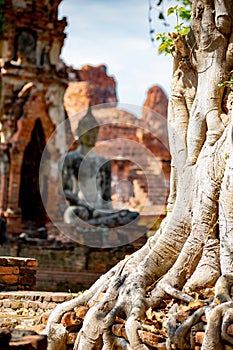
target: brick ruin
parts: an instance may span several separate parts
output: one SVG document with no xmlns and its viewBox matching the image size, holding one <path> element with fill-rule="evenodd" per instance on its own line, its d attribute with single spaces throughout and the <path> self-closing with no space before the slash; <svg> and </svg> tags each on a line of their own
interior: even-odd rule
<svg viewBox="0 0 233 350">
<path fill-rule="evenodd" d="M 154 214 L 165 203 L 169 185 L 169 167 L 170 157 L 167 147 L 166 119 L 161 119 L 156 112 L 166 117 L 167 109 L 167 100 L 165 95 L 157 85 L 149 89 L 140 120 L 130 113 L 117 108 L 116 85 L 115 80 L 108 76 L 104 64 L 98 67 L 84 66 L 80 71 L 64 65 L 58 60 L 65 37 L 64 31 L 66 20 L 57 20 L 57 11 L 60 0 L 5 0 L 3 10 L 5 28 L 0 38 L 0 61 L 1 65 L 0 96 L 1 115 L 0 128 L 0 216 L 3 212 L 7 217 L 8 233 L 20 233 L 27 225 L 31 227 L 44 225 L 47 219 L 39 193 L 39 166 L 43 150 L 53 132 L 66 118 L 66 112 L 63 105 L 63 98 L 65 93 L 65 105 L 72 122 L 73 115 L 85 109 L 90 103 L 94 105 L 111 103 L 111 124 L 114 120 L 114 129 L 109 122 L 109 109 L 100 108 L 94 111 L 101 125 L 99 142 L 96 150 L 112 160 L 113 181 L 124 183 L 128 179 L 133 182 L 135 203 L 131 203 L 132 207 L 137 203 L 137 199 L 149 198 L 149 206 Z M 138 242 L 113 249 L 94 249 L 74 243 L 69 240 L 64 241 L 54 232 L 53 236 L 35 238 L 35 233 L 32 229 L 32 235 L 21 236 L 17 243 L 6 246 L 0 246 L 0 264 L 0 288 L 7 291 L 0 291 L 0 350 L 47 350 L 47 336 L 36 334 L 44 329 L 49 315 L 56 305 L 76 297 L 76 292 L 53 292 L 59 289 L 59 283 L 69 291 L 71 281 L 82 289 L 87 288 L 103 273 L 129 254 L 139 248 L 144 242 Z M 55 168 L 59 160 L 72 140 L 71 130 L 64 124 L 47 149 L 51 166 Z M 73 345 L 86 311 L 84 306 L 75 310 L 75 318 L 72 312 L 64 315 L 62 321 L 68 333 L 67 342 L 67 349 L 73 349 Z M 59 182 L 54 171 L 52 182 L 52 190 L 46 200 L 55 214 L 58 208 L 56 188 Z M 156 343 L 156 334 L 149 332 L 143 332 L 143 342 L 151 348 L 165 350 L 166 342 Z M 204 331 L 198 331 L 195 335 L 195 349 L 199 350 L 203 341 Z M 125 336 L 124 324 L 114 324 L 112 331 L 117 336 Z M 41 172 L 41 180 L 46 193 L 48 182 L 48 174 Z M 143 157 L 137 145 L 151 151 L 152 157 Z M 148 191 L 147 182 L 148 178 L 155 186 Z M 232 347 L 223 342 L 222 348 L 228 350 Z M 232 324 L 228 329 L 228 334 L 233 335 Z M 70 124 L 74 129 L 79 119 Z M 32 258 L 11 257 L 20 255 Z M 163 177 L 157 175 L 161 169 Z M 32 291 L 37 288 L 44 291 Z M 151 345 L 154 338 L 156 345 Z M 142 168 L 135 166 L 139 163 Z"/>
<path fill-rule="evenodd" d="M 144 222 L 137 230 L 141 239 L 130 245 L 117 247 L 118 238 L 122 240 L 122 235 L 114 232 L 114 249 L 88 248 L 72 241 L 50 222 L 41 199 L 39 184 L 53 218 L 60 220 L 61 207 L 66 205 L 58 190 L 60 183 L 58 165 L 62 157 L 70 146 L 75 144 L 75 129 L 82 114 L 90 103 L 92 106 L 110 104 L 110 108 L 98 108 L 94 112 L 101 125 L 96 151 L 111 160 L 112 166 L 113 199 L 115 207 L 123 205 L 134 210 L 140 210 L 147 199 L 149 203 L 143 213 L 147 221 L 147 215 L 157 218 L 164 210 L 169 184 L 169 167 L 170 155 L 167 149 L 166 118 L 162 119 L 156 112 L 158 111 L 166 117 L 167 100 L 165 95 L 159 87 L 153 87 L 149 90 L 143 111 L 150 113 L 150 118 L 143 113 L 140 119 L 132 113 L 121 109 L 117 101 L 116 82 L 114 77 L 109 76 L 105 64 L 94 67 L 87 65 L 79 69 L 65 66 L 60 60 L 60 54 L 65 38 L 66 19 L 58 20 L 58 7 L 61 1 L 39 0 L 5 0 L 3 8 L 4 28 L 0 38 L 0 65 L 1 69 L 0 84 L 1 89 L 0 100 L 1 111 L 0 128 L 0 215 L 5 214 L 7 221 L 7 229 L 11 244 L 3 247 L 0 239 L 0 255 L 8 256 L 33 257 L 38 260 L 37 280 L 36 289 L 53 290 L 68 290 L 73 280 L 72 288 L 87 288 L 104 272 L 123 258 L 125 254 L 131 253 L 144 244 L 146 239 Z M 36 230 L 45 225 L 49 235 L 43 238 Z M 42 169 L 40 165 L 42 153 L 48 161 Z M 17 286 L 20 275 L 16 275 L 12 277 Z M 11 277 L 0 276 L 3 280 Z M 58 129 L 51 141 L 51 136 Z M 17 236 L 25 231 L 22 237 Z"/>
<path fill-rule="evenodd" d="M 38 225 L 45 224 L 46 214 L 39 194 L 39 169 L 41 156 L 44 148 L 55 127 L 65 119 L 65 111 L 63 105 L 63 98 L 67 84 L 66 74 L 61 68 L 59 58 L 65 37 L 64 30 L 66 26 L 66 19 L 57 20 L 58 6 L 61 0 L 49 1 L 6 0 L 3 6 L 4 30 L 1 34 L 0 46 L 1 68 L 1 122 L 0 126 L 1 146 L 0 160 L 1 164 L 0 211 L 6 213 L 9 232 L 22 232 L 21 222 L 34 222 Z M 65 129 L 50 150 L 50 160 L 56 162 L 59 155 L 64 154 L 66 147 Z M 45 174 L 43 180 L 45 187 L 47 180 Z"/>
<path fill-rule="evenodd" d="M 167 110 L 168 100 L 162 89 L 158 86 L 153 86 L 149 90 L 139 119 L 133 112 L 126 111 L 127 105 L 122 105 L 117 102 L 116 85 L 114 78 L 106 75 L 106 66 L 101 65 L 96 67 L 85 66 L 80 70 L 72 70 L 72 78 L 65 93 L 64 102 L 71 123 L 71 127 L 74 137 L 78 123 L 89 105 L 93 106 L 92 111 L 100 125 L 99 137 L 96 146 L 96 152 L 111 160 L 112 168 L 112 198 L 114 207 L 119 208 L 126 205 L 134 210 L 139 210 L 146 216 L 151 216 L 164 214 L 166 201 L 169 189 L 170 163 L 170 155 L 168 150 L 167 127 Z M 80 77 L 87 79 L 87 81 L 80 81 Z M 98 96 L 93 91 L 98 91 Z"/>
<path fill-rule="evenodd" d="M 33 290 L 36 283 L 36 269 L 38 264 L 37 260 L 33 258 L 29 258 L 11 257 L 3 256 L 5 257 L 0 257 L 0 287 L 1 291 L 9 290 L 13 291 L 20 290 Z"/>
<path fill-rule="evenodd" d="M 69 117 L 91 105 L 111 103 L 116 128 L 112 128 L 104 111 L 98 113 L 100 122 L 106 124 L 101 128 L 97 151 L 112 159 L 113 179 L 113 201 L 117 197 L 114 188 L 114 183 L 121 183 L 119 191 L 127 192 L 128 205 L 135 209 L 140 207 L 142 201 L 148 199 L 148 177 L 154 184 L 150 190 L 149 204 L 153 213 L 160 213 L 164 210 L 169 184 L 169 165 L 170 155 L 165 145 L 167 145 L 165 120 L 149 124 L 150 132 L 146 132 L 149 118 L 142 116 L 141 121 L 131 113 L 123 112 L 116 108 L 117 103 L 116 80 L 107 74 L 107 69 L 105 65 L 94 67 L 87 65 L 79 69 L 64 66 L 59 57 L 65 38 L 64 30 L 67 24 L 66 19 L 58 20 L 58 6 L 62 0 L 50 1 L 5 0 L 3 8 L 4 26 L 0 41 L 1 87 L 0 160 L 1 165 L 0 178 L 0 212 L 7 216 L 8 233 L 19 233 L 29 225 L 43 226 L 46 222 L 47 218 L 39 191 L 39 170 L 41 155 L 53 131 L 67 118 L 66 111 Z M 70 132 L 68 123 L 64 123 L 46 150 L 51 168 L 55 168 L 73 137 Z M 116 134 L 143 146 L 155 155 L 158 167 L 162 169 L 163 180 L 150 173 L 152 168 L 148 156 L 146 161 L 134 147 L 122 144 L 115 146 L 119 154 L 117 158 L 112 153 L 112 143 L 107 143 L 103 148 L 102 141 L 108 138 L 116 139 Z M 46 198 L 46 202 L 55 217 L 59 207 L 59 198 L 57 194 L 58 176 L 53 174 L 52 186 L 48 189 L 48 172 L 41 170 L 40 178 Z M 149 91 L 144 107 L 162 113 L 166 116 L 167 100 L 160 87 Z M 140 169 L 135 166 L 130 159 L 135 152 L 134 161 L 142 164 Z M 133 183 L 133 190 L 128 188 L 127 179 Z M 135 194 L 129 203 L 129 191 Z M 145 172 L 143 177 L 141 167 Z M 33 15 L 33 26 L 31 21 Z"/>
<path fill-rule="evenodd" d="M 147 239 L 144 225 L 138 228 L 141 233 L 140 239 L 113 249 L 92 248 L 72 241 L 59 232 L 49 221 L 40 196 L 39 181 L 51 211 L 55 218 L 60 206 L 58 191 L 59 179 L 57 172 L 59 162 L 69 146 L 74 143 L 75 129 L 81 115 L 73 120 L 73 115 L 86 109 L 89 104 L 94 105 L 112 104 L 110 109 L 100 108 L 94 111 L 101 127 L 96 151 L 112 160 L 113 198 L 115 205 L 125 204 L 135 210 L 148 199 L 149 203 L 144 214 L 158 216 L 163 213 L 169 186 L 170 156 L 167 147 L 166 117 L 167 101 L 165 94 L 159 87 L 151 87 L 148 94 L 140 120 L 134 114 L 121 109 L 117 103 L 116 80 L 108 75 L 106 65 L 94 67 L 87 65 L 78 70 L 64 65 L 60 60 L 60 54 L 66 36 L 64 32 L 67 23 L 65 18 L 58 20 L 58 6 L 62 0 L 5 0 L 2 11 L 4 18 L 4 30 L 0 35 L 0 113 L 0 215 L 5 214 L 7 221 L 7 232 L 17 237 L 11 244 L 0 246 L 0 286 L 2 291 L 0 295 L 0 344 L 7 350 L 19 348 L 26 350 L 32 349 L 45 350 L 47 346 L 47 341 L 45 336 L 24 332 L 20 336 L 14 328 L 33 329 L 38 332 L 45 327 L 49 313 L 57 304 L 74 297 L 76 291 L 88 288 L 103 273 L 125 257 L 141 247 Z M 47 168 L 40 169 L 40 162 L 45 145 L 52 179 Z M 119 201 L 117 188 L 119 182 L 121 189 L 128 197 Z M 36 229 L 46 225 L 48 236 L 39 234 Z M 68 347 L 72 348 L 76 333 L 70 333 Z M 59 125 L 59 129 L 50 143 L 51 136 Z M 32 323 L 20 324 L 25 318 Z M 129 180 L 133 185 L 133 189 L 128 188 Z M 8 328 L 14 329 L 10 336 Z M 148 189 L 148 182 L 154 185 Z M 26 230 L 26 234 L 17 235 Z M 147 151 L 142 156 L 142 149 Z M 164 116 L 162 120 L 158 113 Z M 69 290 L 73 293 L 63 293 Z"/>
<path fill-rule="evenodd" d="M 68 75 L 69 85 L 64 98 L 65 107 L 67 111 L 69 116 L 71 116 L 80 111 L 87 109 L 90 103 L 93 106 L 106 103 L 113 103 L 113 104 L 117 102 L 116 82 L 114 77 L 108 75 L 106 65 L 103 64 L 95 67 L 90 65 L 86 65 L 79 69 L 75 69 L 72 67 L 68 67 L 67 70 Z"/>
</svg>

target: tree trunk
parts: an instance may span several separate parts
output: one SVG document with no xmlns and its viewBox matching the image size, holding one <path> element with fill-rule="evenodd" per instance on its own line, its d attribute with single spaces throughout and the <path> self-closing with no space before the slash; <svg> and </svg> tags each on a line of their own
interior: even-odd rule
<svg viewBox="0 0 233 350">
<path fill-rule="evenodd" d="M 202 315 L 206 312 L 207 324 L 202 348 L 206 350 L 222 348 L 223 341 L 232 344 L 232 339 L 227 332 L 228 325 L 233 321 L 232 302 L 230 292 L 233 279 L 233 143 L 232 137 L 231 106 L 233 99 L 230 89 L 219 88 L 218 83 L 229 79 L 233 64 L 233 37 L 232 22 L 233 0 L 194 0 L 191 19 L 191 29 L 186 39 L 177 34 L 171 34 L 173 41 L 174 70 L 169 109 L 169 135 L 172 163 L 171 190 L 169 200 L 169 212 L 157 233 L 138 251 L 126 258 L 104 275 L 87 291 L 75 299 L 59 306 L 51 313 L 46 330 L 49 340 L 49 350 L 66 349 L 67 332 L 61 322 L 63 314 L 81 305 L 87 306 L 88 310 L 74 346 L 74 350 L 109 349 L 125 349 L 142 350 L 151 349 L 155 337 L 146 342 L 143 331 L 145 316 L 149 309 L 156 310 L 161 307 L 161 301 L 171 296 L 175 300 L 182 300 L 181 304 L 173 305 L 172 309 L 166 308 L 167 318 L 167 348 L 185 349 L 195 347 L 191 335 L 193 331 L 200 328 Z M 194 291 L 200 292 L 215 285 L 215 298 L 206 300 L 182 321 L 179 320 L 179 308 L 186 303 L 194 302 Z M 125 338 L 117 337 L 112 330 L 117 318 L 123 319 Z"/>
</svg>

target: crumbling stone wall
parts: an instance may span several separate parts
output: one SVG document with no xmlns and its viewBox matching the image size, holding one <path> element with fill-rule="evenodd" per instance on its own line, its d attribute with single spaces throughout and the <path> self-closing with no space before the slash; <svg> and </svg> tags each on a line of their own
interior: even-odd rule
<svg viewBox="0 0 233 350">
<path fill-rule="evenodd" d="M 103 105 L 93 109 L 93 112 L 100 125 L 98 141 L 96 145 L 96 152 L 111 160 L 112 168 L 112 194 L 113 204 L 115 208 L 121 207 L 126 204 L 134 210 L 143 211 L 143 215 L 159 215 L 165 213 L 165 206 L 169 190 L 170 164 L 170 156 L 168 144 L 166 115 L 167 111 L 168 100 L 162 89 L 157 86 L 149 88 L 147 97 L 145 101 L 141 119 L 132 114 L 114 107 L 114 103 L 106 109 Z M 117 103 L 117 99 L 116 94 L 108 95 L 109 91 L 114 92 L 113 77 L 107 76 L 106 70 L 100 74 L 103 66 L 93 67 L 89 66 L 85 66 L 80 70 L 76 70 L 72 69 L 72 78 L 66 91 L 64 101 L 74 137 L 78 123 L 89 104 L 95 106 L 102 103 L 113 102 Z M 78 81 L 79 76 L 87 81 Z M 93 86 L 98 93 L 93 95 Z M 107 95 L 110 99 L 104 99 Z"/>
<path fill-rule="evenodd" d="M 45 145 L 58 125 L 62 125 L 47 149 L 48 166 L 40 169 L 40 177 L 42 188 L 42 196 L 50 210 L 49 217 L 57 218 L 64 201 L 58 193 L 59 182 L 57 169 L 59 161 L 72 141 L 66 143 L 67 139 L 71 140 L 72 136 L 69 129 L 69 123 L 62 124 L 66 117 L 66 111 L 70 116 L 90 105 L 110 103 L 114 106 L 117 102 L 116 81 L 114 77 L 108 75 L 106 65 L 101 65 L 94 67 L 87 65 L 78 70 L 65 66 L 59 59 L 65 36 L 64 30 L 67 23 L 65 18 L 57 20 L 58 8 L 61 0 L 47 1 L 6 0 L 3 7 L 4 25 L 4 31 L 0 40 L 1 91 L 0 104 L 1 108 L 0 125 L 0 214 L 7 216 L 8 232 L 19 233 L 23 231 L 24 226 L 36 222 L 37 227 L 43 225 L 47 217 L 40 197 L 39 184 L 39 171 L 40 159 Z M 122 125 L 117 128 L 100 128 L 99 150 L 102 151 L 100 143 L 110 137 L 116 139 L 119 128 L 121 135 L 144 146 L 154 154 L 165 175 L 166 181 L 155 181 L 154 189 L 150 190 L 151 211 L 155 212 L 155 205 L 159 208 L 164 204 L 169 188 L 169 156 L 166 147 L 161 146 L 161 131 L 164 132 L 163 138 L 166 142 L 166 130 L 157 123 L 151 135 L 138 129 L 146 130 L 148 119 L 144 119 L 144 124 L 140 124 L 135 116 L 130 119 L 132 123 L 128 124 L 129 114 L 121 115 L 114 121 Z M 137 160 L 143 163 L 144 179 L 141 175 L 139 168 L 135 170 L 130 158 L 133 152 L 133 147 L 123 146 L 126 160 L 114 159 L 109 145 L 104 149 L 112 160 L 113 176 L 125 186 L 124 181 L 130 178 L 133 182 L 134 192 L 134 200 L 130 202 L 134 208 L 139 204 L 137 200 L 148 197 L 147 175 L 152 179 L 154 175 L 150 173 L 152 168 L 137 151 Z M 163 111 L 163 104 L 166 105 L 166 99 L 159 89 L 150 90 L 146 103 L 150 109 Z M 112 122 L 108 117 L 102 116 L 106 123 Z M 65 112 L 63 104 L 63 97 L 65 101 Z M 51 180 L 48 190 L 49 175 Z M 167 113 L 165 105 L 163 113 Z M 72 131 L 74 132 L 73 124 L 71 123 Z M 69 85 L 66 91 L 68 79 Z"/>
<path fill-rule="evenodd" d="M 75 69 L 71 67 L 67 68 L 69 84 L 68 88 L 66 91 L 64 98 L 65 107 L 69 115 L 72 115 L 87 108 L 89 104 L 93 105 L 97 105 L 105 103 L 113 103 L 113 104 L 117 102 L 117 96 L 116 81 L 114 77 L 108 75 L 107 69 L 106 65 L 93 66 L 89 65 L 85 65 L 80 69 Z"/>
<path fill-rule="evenodd" d="M 10 257 L 0 256 L 0 290 L 12 290 L 10 291 L 18 290 L 32 290 L 36 283 L 36 269 L 38 264 L 36 259 L 32 258 L 24 258 Z"/>
<path fill-rule="evenodd" d="M 22 222 L 37 222 L 39 226 L 44 222 L 46 216 L 40 199 L 39 188 L 39 165 L 42 152 L 45 145 L 54 130 L 66 117 L 63 105 L 63 97 L 67 85 L 66 72 L 60 64 L 59 58 L 65 37 L 64 29 L 67 23 L 65 18 L 58 20 L 58 6 L 62 0 L 44 1 L 6 0 L 3 5 L 4 27 L 0 42 L 0 56 L 1 70 L 0 85 L 1 91 L 0 104 L 1 108 L 0 127 L 0 213 L 4 213 L 7 217 L 8 225 L 8 232 L 22 232 Z M 50 146 L 48 157 L 52 165 L 57 163 L 59 158 L 66 151 L 66 131 L 64 126 L 54 144 Z M 54 177 L 54 191 L 50 191 L 47 201 L 55 214 L 57 210 L 57 201 L 53 201 L 56 190 L 57 181 Z M 46 174 L 40 174 L 46 192 Z"/>
</svg>

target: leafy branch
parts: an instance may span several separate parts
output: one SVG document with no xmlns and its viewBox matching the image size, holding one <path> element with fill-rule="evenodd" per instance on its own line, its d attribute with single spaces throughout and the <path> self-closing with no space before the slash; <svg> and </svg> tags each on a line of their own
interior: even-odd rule
<svg viewBox="0 0 233 350">
<path fill-rule="evenodd" d="M 159 20 L 162 20 L 165 27 L 168 27 L 169 25 L 166 18 L 174 14 L 176 19 L 176 24 L 174 27 L 173 32 L 183 36 L 187 35 L 190 29 L 189 25 L 191 13 L 191 9 L 192 1 L 190 0 L 176 0 L 182 4 L 167 8 L 167 13 L 165 18 L 164 14 L 164 10 L 160 8 L 163 5 L 163 0 L 159 0 L 156 5 L 160 9 L 158 17 Z M 166 55 L 170 53 L 173 46 L 173 40 L 171 36 L 168 32 L 158 33 L 154 38 L 153 33 L 154 35 L 155 30 L 150 27 L 151 42 L 155 40 L 160 42 L 158 49 L 159 54 L 163 53 Z M 153 8 L 149 0 L 149 22 L 151 25 L 152 19 L 151 12 Z"/>
</svg>

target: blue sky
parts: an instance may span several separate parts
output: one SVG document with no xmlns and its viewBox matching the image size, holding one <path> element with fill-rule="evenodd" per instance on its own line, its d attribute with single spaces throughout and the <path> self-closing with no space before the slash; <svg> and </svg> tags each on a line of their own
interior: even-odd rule
<svg viewBox="0 0 233 350">
<path fill-rule="evenodd" d="M 156 49 L 151 43 L 149 35 L 148 12 L 148 0 L 63 0 L 59 7 L 59 17 L 67 16 L 68 24 L 66 30 L 67 36 L 64 47 L 62 51 L 62 57 L 65 63 L 79 69 L 83 65 L 88 64 L 95 65 L 106 64 L 108 68 L 108 74 L 114 76 L 117 82 L 118 97 L 120 102 L 140 106 L 144 103 L 147 90 L 154 85 L 160 85 L 168 95 L 170 88 L 172 69 L 172 59 L 168 56 L 158 55 Z M 157 21 L 155 30 L 159 32 L 164 30 L 162 24 Z"/>
</svg>

